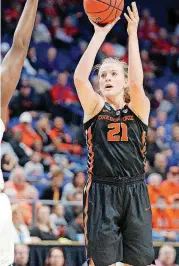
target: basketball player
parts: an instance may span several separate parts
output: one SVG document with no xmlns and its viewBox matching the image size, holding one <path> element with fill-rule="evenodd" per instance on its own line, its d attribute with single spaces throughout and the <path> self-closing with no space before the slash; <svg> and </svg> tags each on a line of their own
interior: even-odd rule
<svg viewBox="0 0 179 266">
<path fill-rule="evenodd" d="M 19 80 L 21 72 L 28 49 L 31 36 L 33 28 L 38 4 L 38 0 L 27 0 L 22 14 L 14 34 L 13 43 L 11 48 L 4 58 L 1 67 L 1 108 L 0 131 L 0 140 L 2 140 L 2 136 L 5 129 L 5 126 L 8 104 L 11 98 Z M 12 219 L 11 206 L 8 198 L 2 191 L 4 187 L 4 183 L 2 173 L 0 169 L 0 266 L 7 266 L 12 264 L 14 260 L 14 248 L 12 226 Z"/>
<path fill-rule="evenodd" d="M 147 188 L 144 179 L 144 167 L 146 147 L 146 139 L 150 106 L 149 100 L 146 96 L 143 87 L 143 71 L 140 56 L 138 43 L 137 30 L 139 21 L 138 10 L 134 1 L 132 7 L 128 7 L 128 14 L 125 14 L 128 24 L 127 30 L 129 37 L 128 49 L 129 55 L 129 66 L 128 71 L 125 63 L 112 58 L 105 59 L 99 68 L 98 76 L 99 80 L 99 93 L 95 92 L 90 84 L 89 77 L 97 53 L 107 34 L 112 28 L 118 19 L 104 27 L 100 27 L 93 23 L 95 32 L 75 71 L 74 78 L 75 85 L 84 111 L 84 126 L 86 130 L 87 136 L 89 158 L 88 165 L 88 180 L 85 186 L 84 193 L 84 220 L 85 238 L 87 250 L 88 265 L 94 266 L 115 266 L 118 261 L 122 262 L 126 265 L 143 266 L 151 264 L 154 259 L 154 252 L 152 244 L 152 234 L 151 211 Z"/>
</svg>

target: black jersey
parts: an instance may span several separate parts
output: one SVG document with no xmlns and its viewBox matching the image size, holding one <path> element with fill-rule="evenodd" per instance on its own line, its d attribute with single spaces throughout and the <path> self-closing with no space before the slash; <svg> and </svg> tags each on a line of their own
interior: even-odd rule
<svg viewBox="0 0 179 266">
<path fill-rule="evenodd" d="M 96 179 L 101 180 L 117 181 L 126 178 L 137 179 L 137 177 L 144 174 L 144 165 L 146 157 L 146 137 L 148 128 L 126 104 L 123 109 L 115 110 L 106 102 L 103 109 L 93 118 L 85 123 L 84 127 L 86 131 L 88 148 L 88 173 L 92 174 Z"/>
</svg>

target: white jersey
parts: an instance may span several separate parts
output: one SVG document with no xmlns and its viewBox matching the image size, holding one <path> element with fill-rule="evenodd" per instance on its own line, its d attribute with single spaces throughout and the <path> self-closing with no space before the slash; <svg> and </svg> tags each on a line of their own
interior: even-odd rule
<svg viewBox="0 0 179 266">
<path fill-rule="evenodd" d="M 0 170 L 0 266 L 8 266 L 13 264 L 14 260 L 14 242 L 13 233 L 12 214 L 11 205 L 9 200 L 6 194 L 1 192 L 4 187 L 4 182 L 1 168 Z M 5 131 L 5 127 L 3 122 L 0 118 L 0 143 L 1 143 L 4 131 Z"/>
<path fill-rule="evenodd" d="M 0 118 L 0 143 L 1 143 L 4 131 L 5 131 L 5 127 L 3 122 Z M 3 176 L 1 168 L 0 169 L 0 192 L 4 187 L 4 183 Z"/>
</svg>

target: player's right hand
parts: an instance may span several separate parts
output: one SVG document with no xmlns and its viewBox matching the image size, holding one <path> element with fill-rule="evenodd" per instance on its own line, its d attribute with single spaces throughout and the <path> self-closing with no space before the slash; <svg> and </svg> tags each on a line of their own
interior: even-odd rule
<svg viewBox="0 0 179 266">
<path fill-rule="evenodd" d="M 94 27 L 95 33 L 96 34 L 100 34 L 101 36 L 101 34 L 105 36 L 107 35 L 117 22 L 118 20 L 119 22 L 120 17 L 117 17 L 113 22 L 108 24 L 104 26 L 100 26 L 96 23 L 89 19 L 89 20 Z"/>
</svg>

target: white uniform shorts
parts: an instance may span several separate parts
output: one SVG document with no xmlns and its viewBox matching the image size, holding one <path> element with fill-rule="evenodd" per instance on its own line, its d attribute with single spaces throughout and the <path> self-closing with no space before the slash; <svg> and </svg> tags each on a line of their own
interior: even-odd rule
<svg viewBox="0 0 179 266">
<path fill-rule="evenodd" d="M 6 194 L 0 192 L 0 266 L 8 266 L 14 263 L 14 240 L 13 236 L 12 217 L 12 212 L 10 202 Z"/>
</svg>

